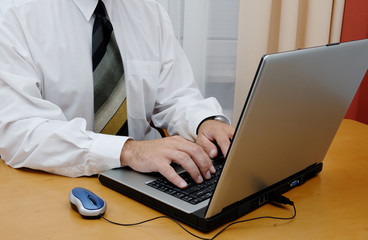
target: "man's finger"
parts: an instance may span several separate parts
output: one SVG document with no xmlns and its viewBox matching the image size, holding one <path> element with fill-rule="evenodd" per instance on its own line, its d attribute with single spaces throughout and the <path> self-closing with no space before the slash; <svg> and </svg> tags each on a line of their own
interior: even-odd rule
<svg viewBox="0 0 368 240">
<path fill-rule="evenodd" d="M 211 179 L 211 173 L 214 173 L 214 169 L 213 164 L 211 160 L 207 154 L 201 146 L 185 140 L 181 144 L 177 146 L 179 151 L 180 151 L 188 156 L 183 158 L 183 154 L 177 154 L 177 156 L 173 156 L 173 161 L 178 163 L 189 172 L 192 177 L 197 183 L 201 182 L 199 178 L 200 174 L 197 171 L 198 167 L 202 176 L 206 179 Z M 180 155 L 182 158 L 178 158 Z"/>
<path fill-rule="evenodd" d="M 203 181 L 203 179 L 200 172 L 198 168 L 194 162 L 188 154 L 184 152 L 178 151 L 174 154 L 173 159 L 174 163 L 175 162 L 184 168 L 191 176 L 194 181 L 198 184 L 202 183 Z"/>
<path fill-rule="evenodd" d="M 222 152 L 223 156 L 226 156 L 231 142 L 230 143 L 230 139 L 227 137 L 220 137 L 216 139 L 216 141 Z"/>
<path fill-rule="evenodd" d="M 209 157 L 213 159 L 214 158 L 218 155 L 218 151 L 216 146 L 215 143 L 214 143 L 205 136 L 202 134 L 198 136 L 197 140 L 197 144 L 198 144 L 203 147 L 204 151 L 206 152 Z"/>
<path fill-rule="evenodd" d="M 160 173 L 168 180 L 175 185 L 180 188 L 184 188 L 188 186 L 188 185 L 185 180 L 181 178 L 175 170 L 168 164 L 164 165 L 160 165 L 158 169 L 159 173 Z"/>
<path fill-rule="evenodd" d="M 212 159 L 219 154 L 217 146 L 214 144 L 217 144 L 224 156 L 227 154 L 230 144 L 231 139 L 233 138 L 234 130 L 235 130 L 232 126 L 213 120 L 208 120 L 203 123 L 199 129 L 198 134 L 197 143 L 201 145 Z"/>
</svg>

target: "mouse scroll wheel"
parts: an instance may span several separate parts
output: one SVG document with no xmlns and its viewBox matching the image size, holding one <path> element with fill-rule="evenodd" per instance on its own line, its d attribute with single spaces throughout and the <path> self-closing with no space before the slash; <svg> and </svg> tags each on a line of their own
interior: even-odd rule
<svg viewBox="0 0 368 240">
<path fill-rule="evenodd" d="M 97 203 L 94 198 L 90 195 L 88 195 L 88 197 L 95 206 L 97 206 Z"/>
</svg>

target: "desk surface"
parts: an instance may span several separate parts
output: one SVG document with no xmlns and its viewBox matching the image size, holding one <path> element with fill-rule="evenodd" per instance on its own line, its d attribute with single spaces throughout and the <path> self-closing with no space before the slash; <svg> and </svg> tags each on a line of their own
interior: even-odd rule
<svg viewBox="0 0 368 240">
<path fill-rule="evenodd" d="M 85 220 L 69 206 L 68 194 L 72 188 L 79 186 L 87 188 L 104 198 L 107 202 L 108 207 L 105 216 L 111 220 L 127 223 L 135 222 L 161 215 L 157 212 L 120 194 L 101 185 L 96 177 L 68 178 L 30 170 L 17 170 L 9 167 L 0 160 L 0 239 L 147 239 L 194 239 L 170 221 L 163 219 L 143 225 L 134 227 L 121 227 L 110 224 L 102 220 Z M 300 187 L 293 189 L 284 195 L 294 201 L 297 209 L 297 218 L 291 221 L 269 220 L 260 220 L 233 226 L 217 238 L 219 239 L 237 239 L 241 238 L 258 239 L 321 239 L 368 239 L 368 207 L 367 203 L 368 195 L 367 178 L 368 160 L 368 126 L 351 120 L 344 120 L 325 159 L 323 171 L 316 177 L 310 180 Z M 241 218 L 245 219 L 266 215 L 287 217 L 292 214 L 292 209 L 284 209 L 269 205 L 265 205 Z M 217 231 L 207 234 L 203 234 L 190 228 L 195 233 L 207 238 L 212 237 Z"/>
</svg>

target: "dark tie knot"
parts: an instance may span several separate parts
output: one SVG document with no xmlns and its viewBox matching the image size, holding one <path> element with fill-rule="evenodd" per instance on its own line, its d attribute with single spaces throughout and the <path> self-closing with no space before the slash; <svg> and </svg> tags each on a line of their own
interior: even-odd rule
<svg viewBox="0 0 368 240">
<path fill-rule="evenodd" d="M 106 45 L 109 41 L 111 33 L 113 30 L 112 24 L 111 23 L 107 17 L 106 10 L 104 3 L 100 0 L 99 1 L 94 12 L 96 17 L 95 22 L 93 28 L 93 34 L 95 35 L 97 31 L 98 34 L 96 35 L 102 34 L 105 36 L 104 39 L 106 41 Z M 104 38 L 99 38 L 102 39 Z"/>
<path fill-rule="evenodd" d="M 106 18 L 106 9 L 104 3 L 100 0 L 98 3 L 94 12 L 97 18 Z"/>
</svg>

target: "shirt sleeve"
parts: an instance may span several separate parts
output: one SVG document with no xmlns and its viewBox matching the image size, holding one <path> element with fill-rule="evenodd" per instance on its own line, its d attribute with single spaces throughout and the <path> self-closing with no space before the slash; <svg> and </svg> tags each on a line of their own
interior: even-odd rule
<svg viewBox="0 0 368 240">
<path fill-rule="evenodd" d="M 120 156 L 121 150 L 127 138 L 93 133 L 86 130 L 86 121 L 82 118 L 67 119 L 59 106 L 42 98 L 41 77 L 38 75 L 36 63 L 27 49 L 27 43 L 22 30 L 15 18 L 12 22 L 10 16 L 6 23 L 1 23 L 0 30 L 0 97 L 0 155 L 7 164 L 15 168 L 26 167 L 72 177 L 97 174 L 105 170 L 120 166 Z"/>
<path fill-rule="evenodd" d="M 216 116 L 220 115 L 225 117 L 221 107 L 217 100 L 213 97 L 204 99 L 196 84 L 191 66 L 182 48 L 176 38 L 169 18 L 166 12 L 162 9 L 161 36 L 161 63 L 160 84 L 158 91 L 153 120 L 156 127 L 167 128 L 168 132 L 172 135 L 178 134 L 190 140 L 195 140 L 197 128 L 202 120 L 210 116 Z"/>
</svg>

